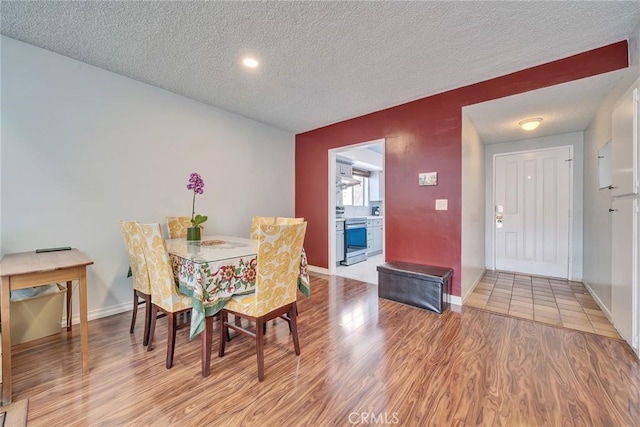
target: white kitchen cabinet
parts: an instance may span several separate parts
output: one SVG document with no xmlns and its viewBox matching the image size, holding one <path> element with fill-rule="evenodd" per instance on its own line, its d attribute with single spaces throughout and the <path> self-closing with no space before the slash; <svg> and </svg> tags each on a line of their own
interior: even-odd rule
<svg viewBox="0 0 640 427">
<path fill-rule="evenodd" d="M 383 172 L 373 171 L 369 178 L 369 201 L 382 201 L 382 188 Z"/>
<path fill-rule="evenodd" d="M 344 261 L 345 257 L 345 246 L 344 227 L 345 221 L 336 221 L 336 264 L 338 265 L 342 261 Z"/>
<path fill-rule="evenodd" d="M 382 218 L 377 218 L 373 219 L 367 219 L 367 255 L 374 255 L 382 253 L 383 239 L 383 222 Z"/>
<path fill-rule="evenodd" d="M 627 91 L 614 107 L 612 115 L 612 193 L 613 197 L 638 194 L 638 136 L 637 131 L 638 125 L 639 90 L 636 83 L 636 87 Z"/>
<path fill-rule="evenodd" d="M 374 226 L 373 231 L 373 241 L 374 239 L 372 250 L 373 253 L 380 253 L 382 252 L 383 240 L 383 228 L 381 224 L 379 225 L 381 226 Z"/>
<path fill-rule="evenodd" d="M 336 176 L 341 177 L 352 177 L 352 165 L 351 165 L 338 162 L 336 164 Z"/>
<path fill-rule="evenodd" d="M 612 247 L 612 263 L 611 314 L 614 325 L 622 337 L 637 351 L 638 346 L 634 322 L 633 303 L 635 295 L 634 287 L 637 282 L 637 271 L 634 265 L 635 261 L 634 256 L 638 249 L 638 241 L 633 231 L 637 232 L 637 198 L 617 198 L 612 203 L 612 238 L 615 243 Z"/>
<path fill-rule="evenodd" d="M 638 194 L 638 136 L 640 132 L 640 80 L 639 78 L 614 106 L 612 117 L 612 146 L 613 198 L 611 211 L 612 219 L 611 236 L 612 240 L 611 261 L 611 317 L 614 327 L 640 357 L 640 284 L 638 274 L 640 266 L 640 228 L 638 208 L 640 201 Z"/>
</svg>

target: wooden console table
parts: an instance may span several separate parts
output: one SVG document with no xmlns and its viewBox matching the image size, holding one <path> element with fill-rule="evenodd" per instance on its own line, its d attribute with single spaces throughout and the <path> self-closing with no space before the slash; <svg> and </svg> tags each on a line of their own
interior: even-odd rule
<svg viewBox="0 0 640 427">
<path fill-rule="evenodd" d="M 89 369 L 88 353 L 87 300 L 86 267 L 94 263 L 77 249 L 37 253 L 29 252 L 4 255 L 0 263 L 0 274 L 2 281 L 0 314 L 2 322 L 2 401 L 4 405 L 10 403 L 12 399 L 11 345 L 12 347 L 11 334 L 10 291 L 30 287 L 67 281 L 67 302 L 70 303 L 71 281 L 78 280 L 79 284 L 80 317 L 81 333 L 82 359 L 83 373 L 88 373 Z M 70 330 L 70 310 L 67 310 L 67 329 Z"/>
</svg>

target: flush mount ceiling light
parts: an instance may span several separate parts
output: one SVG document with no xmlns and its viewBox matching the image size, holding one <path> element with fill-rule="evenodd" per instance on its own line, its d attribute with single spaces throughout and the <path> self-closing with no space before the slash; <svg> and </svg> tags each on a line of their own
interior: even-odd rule
<svg viewBox="0 0 640 427">
<path fill-rule="evenodd" d="M 531 118 L 522 121 L 518 123 L 521 127 L 523 129 L 529 131 L 536 129 L 540 124 L 543 119 L 541 118 Z"/>
<path fill-rule="evenodd" d="M 256 59 L 248 57 L 247 57 L 242 60 L 242 61 L 245 66 L 249 68 L 254 68 L 258 67 L 259 63 Z"/>
</svg>

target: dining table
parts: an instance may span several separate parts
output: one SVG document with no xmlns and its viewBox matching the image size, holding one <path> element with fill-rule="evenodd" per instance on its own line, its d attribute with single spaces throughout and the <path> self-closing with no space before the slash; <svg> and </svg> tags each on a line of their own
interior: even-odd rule
<svg viewBox="0 0 640 427">
<path fill-rule="evenodd" d="M 232 236 L 215 235 L 203 237 L 200 241 L 189 241 L 183 238 L 167 240 L 167 248 L 176 281 L 180 292 L 192 298 L 192 308 L 190 330 L 190 338 L 193 338 L 205 330 L 207 324 L 211 324 L 212 316 L 216 315 L 233 296 L 253 293 L 255 289 L 257 261 L 257 255 L 260 241 L 252 239 Z M 303 248 L 301 258 L 297 283 L 299 291 L 306 297 L 310 297 L 310 289 L 306 255 Z M 210 341 L 211 330 L 208 338 L 202 333 L 203 376 L 208 375 L 209 360 L 207 358 L 205 370 L 205 352 L 210 355 Z M 209 348 L 205 350 L 207 343 Z"/>
</svg>

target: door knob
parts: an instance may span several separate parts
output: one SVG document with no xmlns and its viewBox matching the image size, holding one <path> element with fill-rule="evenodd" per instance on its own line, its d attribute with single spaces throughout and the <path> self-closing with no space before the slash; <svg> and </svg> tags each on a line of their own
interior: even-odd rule
<svg viewBox="0 0 640 427">
<path fill-rule="evenodd" d="M 618 210 L 616 209 L 609 208 L 609 212 L 614 212 Z"/>
</svg>

